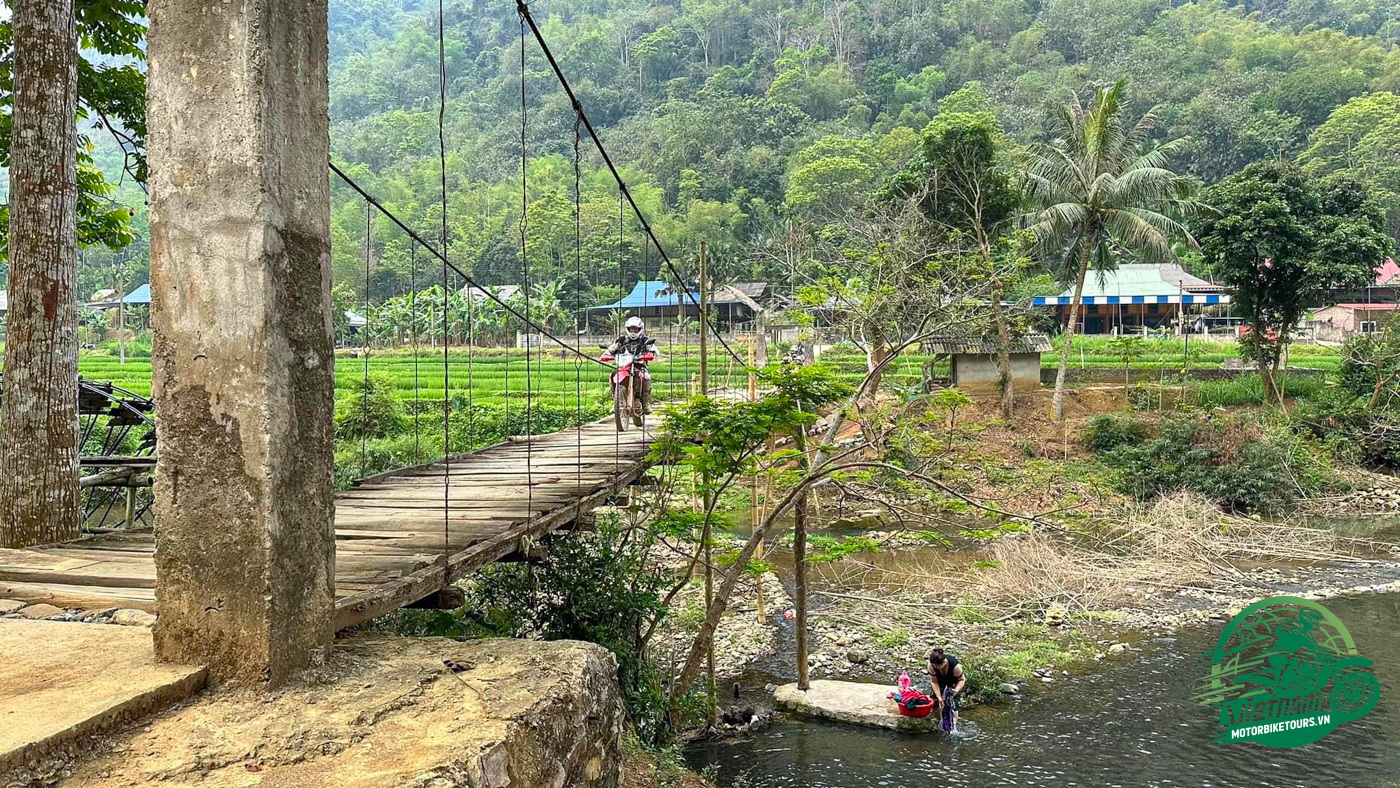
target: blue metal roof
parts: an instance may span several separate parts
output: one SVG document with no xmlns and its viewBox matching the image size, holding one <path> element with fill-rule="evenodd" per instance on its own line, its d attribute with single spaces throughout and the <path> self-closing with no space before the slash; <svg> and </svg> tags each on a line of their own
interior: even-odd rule
<svg viewBox="0 0 1400 788">
<path fill-rule="evenodd" d="M 664 281 L 638 281 L 630 293 L 617 302 L 589 307 L 590 310 L 624 310 L 648 307 L 658 307 L 677 306 L 683 301 L 692 304 L 691 297 L 699 298 L 693 292 L 688 296 L 675 288 L 672 283 Z"/>
<path fill-rule="evenodd" d="M 149 305 L 151 302 L 151 293 L 149 284 L 145 284 L 137 288 L 121 300 L 125 303 L 130 304 Z"/>
</svg>

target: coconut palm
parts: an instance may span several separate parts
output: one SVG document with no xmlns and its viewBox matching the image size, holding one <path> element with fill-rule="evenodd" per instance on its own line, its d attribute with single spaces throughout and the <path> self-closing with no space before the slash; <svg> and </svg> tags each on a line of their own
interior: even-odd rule
<svg viewBox="0 0 1400 788">
<path fill-rule="evenodd" d="M 1167 169 L 1170 158 L 1184 147 L 1185 139 L 1153 146 L 1149 138 L 1159 117 L 1155 107 L 1130 126 L 1124 112 L 1126 84 L 1122 81 L 1097 92 L 1092 106 L 1086 110 L 1075 96 L 1059 110 L 1057 139 L 1037 147 L 1028 180 L 1028 198 L 1032 209 L 1025 219 L 1038 255 L 1056 264 L 1061 282 L 1074 288 L 1068 323 L 1065 328 L 1054 394 L 1054 418 L 1063 417 L 1063 391 L 1071 343 L 1081 307 L 1084 280 L 1091 265 L 1099 272 L 1112 271 L 1120 253 L 1151 261 L 1175 261 L 1173 242 L 1179 239 L 1194 247 L 1195 241 L 1177 219 L 1196 211 L 1196 181 Z"/>
</svg>

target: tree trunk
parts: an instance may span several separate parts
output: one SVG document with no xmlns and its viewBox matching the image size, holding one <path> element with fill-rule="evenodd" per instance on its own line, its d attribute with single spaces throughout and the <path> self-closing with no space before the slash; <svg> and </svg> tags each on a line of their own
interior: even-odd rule
<svg viewBox="0 0 1400 788">
<path fill-rule="evenodd" d="M 1080 259 L 1068 323 L 1064 332 L 1063 345 L 1057 373 L 1053 399 L 1053 415 L 1055 420 L 1063 420 L 1063 395 L 1069 357 L 1073 338 L 1081 307 L 1083 287 L 1093 247 L 1087 245 Z"/>
<path fill-rule="evenodd" d="M 1004 295 L 1004 285 L 999 277 L 995 280 L 991 296 L 992 310 L 997 332 L 998 383 L 1001 395 L 1001 412 L 1003 419 L 1010 423 L 1014 417 L 1014 381 L 1011 373 L 1009 353 L 1010 347 L 1009 327 L 1002 302 Z"/>
<path fill-rule="evenodd" d="M 73 0 L 15 0 L 11 3 L 14 44 L 14 92 L 11 148 L 9 242 L 10 246 L 9 311 L 4 360 L 5 395 L 0 407 L 0 546 L 17 547 L 72 539 L 78 535 L 78 469 L 76 263 L 76 130 L 78 43 Z"/>
<path fill-rule="evenodd" d="M 713 604 L 713 568 L 712 531 L 711 523 L 712 513 L 711 485 L 707 483 L 704 495 L 706 515 L 702 532 L 702 542 L 705 560 L 705 573 L 704 580 L 705 602 L 707 611 Z M 706 649 L 707 698 L 706 711 L 707 726 L 712 729 L 716 723 L 716 691 L 714 645 L 712 638 Z"/>
<path fill-rule="evenodd" d="M 807 619 L 808 596 L 806 554 L 807 504 L 807 496 L 804 491 L 796 500 L 794 508 L 795 521 L 793 546 L 795 593 L 795 639 L 797 678 L 798 688 L 804 691 L 810 689 Z"/>
</svg>

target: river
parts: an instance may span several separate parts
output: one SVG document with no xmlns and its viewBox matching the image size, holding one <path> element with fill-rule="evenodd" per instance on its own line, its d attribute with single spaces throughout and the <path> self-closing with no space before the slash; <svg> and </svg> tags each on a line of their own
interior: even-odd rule
<svg viewBox="0 0 1400 788">
<path fill-rule="evenodd" d="M 1175 638 L 1147 642 L 1129 659 L 1114 658 L 1053 684 L 1035 684 L 1026 698 L 967 712 L 964 738 L 901 735 L 842 725 L 786 720 L 745 741 L 697 743 L 688 753 L 692 769 L 716 765 L 721 788 L 828 788 L 982 786 L 1101 786 L 1195 788 L 1270 786 L 1277 788 L 1400 786 L 1400 594 L 1330 600 L 1324 604 L 1346 624 L 1362 655 L 1375 661 L 1374 672 L 1382 688 L 1379 705 L 1365 718 L 1342 725 L 1319 742 L 1295 749 L 1273 749 L 1250 743 L 1211 745 L 1217 728 L 1213 713 L 1191 701 L 1195 681 L 1210 669 L 1200 655 L 1212 647 L 1224 624 L 1220 622 L 1179 632 Z"/>
</svg>

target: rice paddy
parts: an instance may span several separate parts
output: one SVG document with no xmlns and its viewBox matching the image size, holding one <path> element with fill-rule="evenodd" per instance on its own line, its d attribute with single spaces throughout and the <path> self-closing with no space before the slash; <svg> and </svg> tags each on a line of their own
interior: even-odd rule
<svg viewBox="0 0 1400 788">
<path fill-rule="evenodd" d="M 441 402 L 444 398 L 467 399 L 484 406 L 525 399 L 527 383 L 536 403 L 572 406 L 577 399 L 596 404 L 607 398 L 606 370 L 570 355 L 561 359 L 559 351 L 531 352 L 527 365 L 526 351 L 517 349 L 452 347 L 448 350 L 445 376 L 442 349 L 423 348 L 416 354 L 402 350 L 371 350 L 368 359 L 368 375 L 403 401 Z M 80 359 L 80 372 L 86 379 L 109 382 L 148 397 L 152 386 L 150 358 L 130 358 L 122 365 L 115 355 L 89 351 Z M 686 351 L 661 348 L 661 357 L 651 365 L 655 391 L 662 397 L 683 396 L 688 382 L 698 378 L 699 356 L 693 344 Z M 1180 338 L 1143 339 L 1130 366 L 1138 370 L 1180 371 L 1188 362 L 1184 344 Z M 1122 370 L 1125 361 L 1108 336 L 1075 337 L 1071 353 L 1070 368 Z M 1189 366 L 1195 369 L 1219 368 L 1239 356 L 1235 343 L 1191 340 Z M 865 372 L 865 355 L 851 345 L 828 348 L 819 359 L 850 383 L 858 382 Z M 923 367 L 931 356 L 909 352 L 895 360 L 881 383 L 890 390 L 912 387 L 921 381 Z M 1342 356 L 1336 349 L 1311 345 L 1294 345 L 1289 352 L 1290 366 L 1335 372 Z M 710 386 L 746 388 L 747 373 L 720 348 L 710 349 Z M 339 351 L 335 367 L 337 392 L 348 391 L 366 375 L 366 361 L 355 349 Z M 1059 361 L 1059 349 L 1043 354 L 1042 365 L 1053 369 Z M 934 374 L 947 375 L 947 362 L 938 362 Z M 735 346 L 742 357 L 746 349 Z"/>
</svg>

